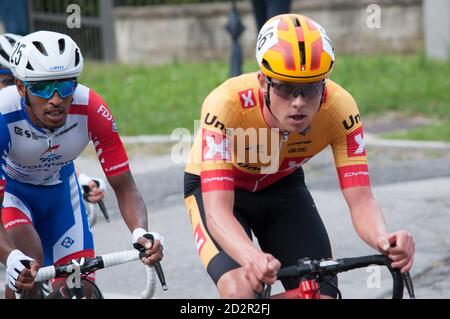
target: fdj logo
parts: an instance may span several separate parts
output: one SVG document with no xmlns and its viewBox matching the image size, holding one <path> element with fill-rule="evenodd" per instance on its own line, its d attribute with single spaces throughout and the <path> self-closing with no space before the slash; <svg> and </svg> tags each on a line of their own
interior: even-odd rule
<svg viewBox="0 0 450 319">
<path fill-rule="evenodd" d="M 67 236 L 68 237 L 65 237 L 63 241 L 61 243 L 62 246 L 68 249 L 69 248 L 76 242 L 71 238 Z"/>
</svg>

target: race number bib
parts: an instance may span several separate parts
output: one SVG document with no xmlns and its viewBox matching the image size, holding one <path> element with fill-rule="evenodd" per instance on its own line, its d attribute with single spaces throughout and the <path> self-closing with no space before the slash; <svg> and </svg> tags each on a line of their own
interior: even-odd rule
<svg viewBox="0 0 450 319">
<path fill-rule="evenodd" d="M 264 54 L 271 48 L 275 45 L 279 43 L 279 40 L 277 34 L 278 25 L 281 21 L 281 19 L 277 19 L 265 25 L 263 29 L 259 33 L 256 45 L 256 57 L 259 65 L 261 64 Z"/>
</svg>

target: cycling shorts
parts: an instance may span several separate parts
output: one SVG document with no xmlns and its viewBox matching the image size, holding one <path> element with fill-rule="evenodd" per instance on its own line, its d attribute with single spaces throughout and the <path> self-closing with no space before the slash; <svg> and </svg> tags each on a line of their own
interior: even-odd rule
<svg viewBox="0 0 450 319">
<path fill-rule="evenodd" d="M 282 267 L 296 265 L 299 259 L 307 257 L 313 259 L 332 258 L 331 247 L 326 229 L 319 215 L 314 202 L 305 184 L 303 170 L 301 168 L 257 193 L 235 188 L 234 215 L 252 240 L 252 231 L 263 251 L 271 254 L 281 262 Z M 200 177 L 196 175 L 185 173 L 184 180 L 185 203 L 187 207 L 193 230 L 196 247 L 202 262 L 212 280 L 216 284 L 222 275 L 241 266 L 229 256 L 212 237 L 208 229 L 206 222 L 201 190 Z M 295 279 L 285 279 L 281 281 L 286 290 L 298 287 L 299 281 Z M 328 285 L 323 285 L 320 290 L 321 294 L 337 297 L 335 289 Z M 330 281 L 337 287 L 337 276 Z"/>
<path fill-rule="evenodd" d="M 88 222 L 86 209 L 76 177 L 75 172 L 67 179 L 60 184 L 49 186 L 39 186 L 23 183 L 7 178 L 2 213 L 2 222 L 6 230 L 25 224 L 33 225 L 41 240 L 44 256 L 44 266 L 55 264 L 62 264 L 81 257 L 94 257 L 94 247 L 93 236 Z"/>
</svg>

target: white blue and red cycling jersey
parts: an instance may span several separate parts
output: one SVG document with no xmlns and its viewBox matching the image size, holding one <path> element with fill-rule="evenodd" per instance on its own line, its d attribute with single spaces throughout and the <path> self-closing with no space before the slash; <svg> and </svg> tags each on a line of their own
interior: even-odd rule
<svg viewBox="0 0 450 319">
<path fill-rule="evenodd" d="M 94 248 L 92 234 L 88 223 L 86 210 L 76 177 L 73 160 L 77 158 L 91 140 L 94 144 L 98 157 L 106 176 L 113 176 L 129 170 L 127 155 L 116 129 L 115 122 L 109 109 L 101 97 L 92 90 L 82 85 L 77 86 L 65 125 L 53 131 L 37 127 L 28 117 L 24 104 L 24 99 L 19 94 L 15 85 L 0 90 L 0 187 L 5 185 L 2 218 L 3 225 L 7 229 L 25 224 L 32 224 L 40 236 L 44 252 L 45 265 L 68 262 L 71 258 L 92 257 Z M 5 181 L 1 181 L 2 175 Z"/>
</svg>

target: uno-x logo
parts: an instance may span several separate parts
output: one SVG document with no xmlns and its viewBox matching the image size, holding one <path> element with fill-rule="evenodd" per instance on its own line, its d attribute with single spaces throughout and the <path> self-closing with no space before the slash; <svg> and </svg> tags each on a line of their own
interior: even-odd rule
<svg viewBox="0 0 450 319">
<path fill-rule="evenodd" d="M 363 131 L 362 127 L 360 127 L 348 135 L 347 136 L 347 153 L 348 157 L 366 156 L 366 152 L 364 138 Z"/>
<path fill-rule="evenodd" d="M 65 237 L 61 243 L 62 246 L 68 249 L 69 248 L 76 242 L 71 238 L 67 236 L 68 237 Z"/>
<path fill-rule="evenodd" d="M 199 224 L 198 223 L 194 231 L 194 235 L 195 243 L 199 255 L 203 247 L 206 242 L 206 238 L 201 228 L 201 225 Z"/>
<path fill-rule="evenodd" d="M 240 98 L 241 102 L 243 108 L 247 108 L 254 107 L 256 104 L 256 97 L 254 93 L 253 89 L 247 89 L 249 90 L 245 90 L 238 93 Z"/>
<path fill-rule="evenodd" d="M 207 130 L 203 129 L 202 148 L 202 154 L 203 160 L 230 160 L 231 158 L 230 146 L 230 142 L 226 136 L 219 133 L 217 133 Z"/>
<path fill-rule="evenodd" d="M 304 164 L 311 158 L 309 157 L 300 157 L 296 158 L 285 159 L 281 166 L 280 171 L 281 172 L 288 172 L 293 171 L 299 168 Z"/>
</svg>

